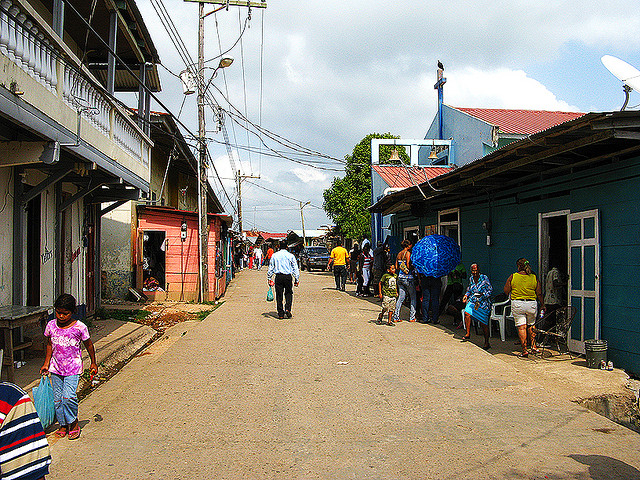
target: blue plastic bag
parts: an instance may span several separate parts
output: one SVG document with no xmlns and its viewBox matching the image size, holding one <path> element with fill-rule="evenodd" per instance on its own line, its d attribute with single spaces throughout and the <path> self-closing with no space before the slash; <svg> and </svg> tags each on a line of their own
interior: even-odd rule
<svg viewBox="0 0 640 480">
<path fill-rule="evenodd" d="M 45 429 L 54 423 L 55 417 L 55 411 L 52 385 L 48 376 L 42 376 L 40 382 L 39 386 L 32 389 L 35 407 L 43 427 Z"/>
<path fill-rule="evenodd" d="M 274 294 L 271 286 L 270 285 L 268 292 L 267 291 L 266 301 L 268 301 L 269 302 L 274 300 Z"/>
</svg>

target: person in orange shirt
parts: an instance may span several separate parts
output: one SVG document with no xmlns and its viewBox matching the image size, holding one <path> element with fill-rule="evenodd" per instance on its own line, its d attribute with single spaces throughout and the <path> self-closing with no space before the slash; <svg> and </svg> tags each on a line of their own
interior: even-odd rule
<svg viewBox="0 0 640 480">
<path fill-rule="evenodd" d="M 348 274 L 347 267 L 349 259 L 349 253 L 342 245 L 342 240 L 338 239 L 336 242 L 336 246 L 331 252 L 330 258 L 327 267 L 327 272 L 333 264 L 333 272 L 337 290 L 345 291 L 345 287 Z"/>
<path fill-rule="evenodd" d="M 274 251 L 272 247 L 270 245 L 266 253 L 266 260 L 265 265 L 269 265 L 270 263 L 271 258 L 274 253 Z"/>
</svg>

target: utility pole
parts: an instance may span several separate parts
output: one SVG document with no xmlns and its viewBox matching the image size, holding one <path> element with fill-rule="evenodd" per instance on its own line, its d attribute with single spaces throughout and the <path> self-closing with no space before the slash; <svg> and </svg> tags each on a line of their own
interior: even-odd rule
<svg viewBox="0 0 640 480">
<path fill-rule="evenodd" d="M 239 232 L 242 236 L 243 229 L 242 214 L 242 205 L 241 186 L 243 179 L 260 179 L 260 176 L 248 175 L 242 175 L 238 169 L 236 178 L 237 184 L 238 198 L 237 203 Z"/>
<path fill-rule="evenodd" d="M 206 130 L 204 109 L 205 105 L 204 99 L 207 85 L 204 80 L 204 18 L 210 14 L 229 7 L 229 5 L 259 8 L 266 8 L 266 2 L 256 2 L 233 0 L 183 0 L 190 2 L 198 2 L 198 70 L 197 74 L 198 80 L 198 119 L 199 123 L 198 188 L 198 212 L 199 234 L 199 297 L 201 302 L 209 301 L 208 258 L 208 238 L 207 193 L 208 188 Z M 207 14 L 204 13 L 204 3 L 224 5 Z M 228 67 L 221 62 L 219 68 Z"/>
<path fill-rule="evenodd" d="M 303 204 L 303 202 L 299 200 L 301 215 L 302 234 L 303 236 L 303 247 L 307 246 L 306 245 L 306 238 L 304 222 L 303 209 L 306 206 L 310 204 L 310 201 L 307 201 L 307 202 Z"/>
<path fill-rule="evenodd" d="M 198 24 L 198 102 L 199 139 L 198 184 L 199 191 L 198 198 L 199 234 L 199 250 L 200 302 L 205 302 L 209 300 L 208 257 L 208 242 L 207 189 L 208 178 L 207 177 L 207 153 L 205 119 L 204 104 L 205 89 L 204 76 L 204 3 L 199 3 Z"/>
</svg>

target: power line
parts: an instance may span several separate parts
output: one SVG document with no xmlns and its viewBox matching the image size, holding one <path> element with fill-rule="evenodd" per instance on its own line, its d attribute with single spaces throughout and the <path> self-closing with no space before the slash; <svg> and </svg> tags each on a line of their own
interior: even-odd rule
<svg viewBox="0 0 640 480">
<path fill-rule="evenodd" d="M 299 203 L 306 203 L 298 199 L 291 197 L 288 196 L 265 187 L 258 184 L 250 181 L 246 181 L 247 183 L 251 185 L 269 192 L 278 196 L 280 196 Z M 315 208 L 323 210 L 323 208 L 318 206 L 311 203 L 309 205 Z"/>
</svg>

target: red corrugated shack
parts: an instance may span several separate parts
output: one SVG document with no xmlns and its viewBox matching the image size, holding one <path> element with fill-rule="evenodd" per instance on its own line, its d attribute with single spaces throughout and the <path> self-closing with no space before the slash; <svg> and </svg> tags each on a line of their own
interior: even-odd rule
<svg viewBox="0 0 640 480">
<path fill-rule="evenodd" d="M 135 258 L 136 262 L 136 279 L 142 279 L 137 287 L 142 288 L 145 294 L 152 299 L 165 300 L 181 300 L 188 301 L 197 300 L 199 295 L 198 216 L 196 212 L 181 210 L 165 207 L 138 205 L 137 212 L 138 221 Z M 224 294 L 226 287 L 226 263 L 227 231 L 233 219 L 226 215 L 209 213 L 208 261 L 209 269 L 209 298 L 218 298 Z M 183 222 L 186 227 L 186 239 L 182 239 Z M 154 279 L 157 284 L 153 284 L 150 278 Z"/>
</svg>

